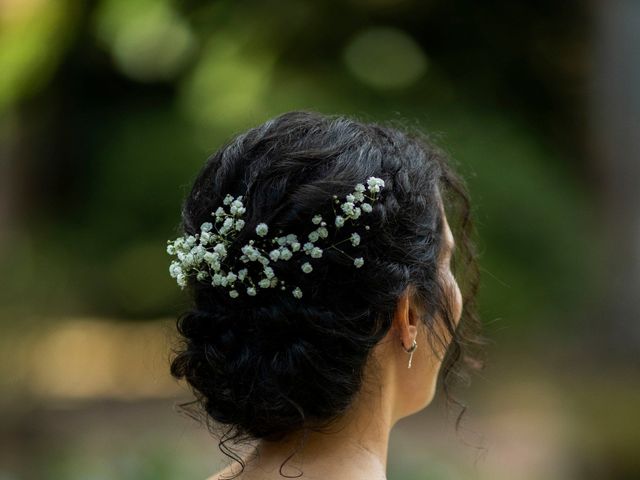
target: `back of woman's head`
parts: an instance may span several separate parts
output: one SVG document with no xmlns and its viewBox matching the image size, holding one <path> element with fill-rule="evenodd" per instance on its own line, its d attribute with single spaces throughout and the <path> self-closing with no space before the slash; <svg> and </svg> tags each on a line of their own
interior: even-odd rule
<svg viewBox="0 0 640 480">
<path fill-rule="evenodd" d="M 306 426 L 320 427 L 345 414 L 362 386 L 364 370 L 373 348 L 390 329 L 398 297 L 410 286 L 417 302 L 424 306 L 424 324 L 435 336 L 435 321 L 439 318 L 452 335 L 442 371 L 448 399 L 447 379 L 461 372 L 462 348 L 474 342 L 478 322 L 472 305 L 477 285 L 477 269 L 470 239 L 469 200 L 463 183 L 450 167 L 448 158 L 422 135 L 380 124 L 364 123 L 342 116 L 328 116 L 312 112 L 288 112 L 235 137 L 206 161 L 183 205 L 181 234 L 196 235 L 228 195 L 243 197 L 245 226 L 227 247 L 228 259 L 238 259 L 241 247 L 255 237 L 256 226 L 264 222 L 275 235 L 294 234 L 304 240 L 316 226 L 310 221 L 315 214 L 327 219 L 335 218 L 335 197 L 342 199 L 371 176 L 384 180 L 384 186 L 360 223 L 368 228 L 344 226 L 341 239 L 356 231 L 361 238 L 357 247 L 348 242 L 324 250 L 321 259 L 306 256 L 270 263 L 276 276 L 288 285 L 298 286 L 304 294 L 299 298 L 279 288 L 263 288 L 257 294 L 231 298 L 228 288 L 189 278 L 188 285 L 194 306 L 179 316 L 178 328 L 182 341 L 171 364 L 171 374 L 189 382 L 197 401 L 183 406 L 198 406 L 208 422 L 227 427 L 227 438 L 281 438 Z M 438 278 L 438 260 L 442 246 L 442 215 L 446 211 L 456 234 L 465 280 L 463 294 L 465 308 L 462 321 L 456 327 L 451 317 L 451 307 Z M 365 259 L 360 268 L 354 268 L 353 256 Z M 309 273 L 300 268 L 306 261 L 313 267 Z M 326 227 L 334 234 L 330 220 Z M 243 268 L 241 263 L 228 268 Z"/>
</svg>

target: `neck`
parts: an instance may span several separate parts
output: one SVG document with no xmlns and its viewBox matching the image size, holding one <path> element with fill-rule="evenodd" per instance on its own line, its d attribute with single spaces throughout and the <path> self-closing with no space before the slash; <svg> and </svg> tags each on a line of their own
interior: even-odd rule
<svg viewBox="0 0 640 480">
<path fill-rule="evenodd" d="M 274 442 L 262 441 L 258 443 L 255 455 L 248 459 L 246 467 L 247 478 L 253 478 L 248 470 L 258 470 L 260 478 L 281 478 L 280 474 L 289 477 L 303 475 L 306 479 L 325 478 L 364 480 L 386 480 L 386 473 L 389 437 L 394 422 L 391 399 L 382 394 L 381 389 L 374 389 L 368 394 L 361 394 L 355 402 L 348 414 L 330 426 L 328 433 L 323 433 L 307 430 L 283 441 Z"/>
</svg>

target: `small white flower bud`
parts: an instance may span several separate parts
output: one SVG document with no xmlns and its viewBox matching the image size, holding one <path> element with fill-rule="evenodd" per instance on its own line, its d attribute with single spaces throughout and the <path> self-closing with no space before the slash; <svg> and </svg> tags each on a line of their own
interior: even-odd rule
<svg viewBox="0 0 640 480">
<path fill-rule="evenodd" d="M 301 289 L 298 287 L 296 287 L 292 292 L 293 296 L 297 298 L 301 298 L 303 294 L 302 293 Z"/>
<path fill-rule="evenodd" d="M 360 236 L 359 234 L 354 232 L 354 233 L 351 234 L 351 241 L 353 246 L 357 246 L 360 242 Z"/>
<path fill-rule="evenodd" d="M 230 297 L 235 298 L 236 298 L 240 295 L 239 294 L 235 289 L 231 290 L 229 292 Z"/>
<path fill-rule="evenodd" d="M 356 268 L 360 268 L 364 263 L 364 259 L 361 257 L 357 257 L 359 258 L 355 258 L 354 262 L 353 262 Z"/>
<path fill-rule="evenodd" d="M 251 296 L 255 296 L 256 294 L 257 293 L 255 288 L 253 287 L 248 287 L 246 290 L 247 294 Z"/>
<path fill-rule="evenodd" d="M 224 205 L 228 205 L 233 201 L 233 197 L 229 194 L 228 194 L 224 197 L 223 202 Z"/>
<path fill-rule="evenodd" d="M 276 250 L 272 250 L 269 254 L 270 258 L 274 261 L 276 261 L 279 259 L 280 255 L 281 252 L 279 250 L 275 249 Z"/>
<path fill-rule="evenodd" d="M 310 273 L 313 269 L 312 265 L 308 262 L 305 262 L 301 267 L 302 271 L 305 273 Z"/>
<path fill-rule="evenodd" d="M 322 216 L 318 214 L 312 218 L 312 222 L 315 224 L 319 224 L 322 220 Z"/>
<path fill-rule="evenodd" d="M 344 224 L 344 219 L 342 216 L 338 215 L 335 218 L 335 225 L 338 227 L 342 227 Z"/>
<path fill-rule="evenodd" d="M 201 231 L 204 232 L 209 232 L 211 231 L 213 227 L 212 223 L 208 222 L 206 222 L 201 225 Z"/>
</svg>

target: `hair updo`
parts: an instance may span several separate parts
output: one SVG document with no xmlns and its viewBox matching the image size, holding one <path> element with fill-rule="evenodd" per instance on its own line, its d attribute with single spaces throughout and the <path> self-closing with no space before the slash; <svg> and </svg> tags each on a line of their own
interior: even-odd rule
<svg viewBox="0 0 640 480">
<path fill-rule="evenodd" d="M 362 385 L 364 368 L 373 348 L 389 331 L 398 297 L 410 286 L 415 300 L 425 307 L 424 323 L 435 336 L 434 318 L 438 313 L 451 337 L 440 375 L 447 399 L 463 407 L 455 427 L 466 408 L 449 394 L 449 378 L 467 378 L 461 367 L 482 365 L 467 350 L 482 343 L 474 303 L 478 282 L 477 260 L 471 239 L 470 203 L 464 182 L 451 170 L 447 156 L 421 134 L 374 123 L 364 123 L 342 116 L 329 116 L 313 112 L 295 111 L 280 115 L 233 138 L 206 161 L 183 204 L 181 234 L 196 235 L 228 194 L 246 196 L 245 226 L 233 243 L 241 246 L 259 223 L 268 223 L 270 231 L 281 230 L 305 239 L 315 213 L 331 219 L 333 194 L 342 198 L 370 176 L 380 177 L 386 183 L 366 220 L 370 230 L 358 229 L 363 238 L 357 254 L 365 259 L 360 269 L 334 249 L 326 249 L 309 274 L 302 272 L 297 261 L 272 263 L 277 276 L 301 287 L 305 294 L 299 299 L 277 288 L 262 289 L 256 297 L 230 298 L 227 289 L 189 279 L 188 287 L 194 306 L 179 316 L 177 326 L 182 341 L 171 363 L 171 374 L 178 379 L 185 378 L 197 399 L 181 405 L 192 415 L 202 414 L 208 426 L 212 421 L 227 428 L 219 448 L 229 439 L 279 439 L 304 427 L 320 428 L 345 413 Z M 449 300 L 438 280 L 438 260 L 443 243 L 443 206 L 458 244 L 451 267 L 463 267 L 457 275 L 463 295 L 464 308 L 462 320 L 455 326 Z"/>
</svg>

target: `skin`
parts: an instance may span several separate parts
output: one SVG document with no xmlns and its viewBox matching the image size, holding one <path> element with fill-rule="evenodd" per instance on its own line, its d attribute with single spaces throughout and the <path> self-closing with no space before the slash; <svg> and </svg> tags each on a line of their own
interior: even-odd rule
<svg viewBox="0 0 640 480">
<path fill-rule="evenodd" d="M 437 378 L 444 350 L 434 353 L 426 339 L 427 329 L 419 319 L 419 310 L 411 298 L 411 290 L 407 289 L 399 299 L 392 326 L 385 338 L 374 348 L 373 356 L 375 361 L 368 364 L 365 370 L 365 383 L 350 412 L 333 426 L 330 433 L 307 432 L 303 450 L 299 450 L 303 434 L 278 442 L 259 441 L 255 453 L 245 458 L 246 466 L 244 472 L 236 478 L 240 480 L 273 480 L 299 476 L 303 471 L 302 479 L 385 480 L 390 432 L 397 421 L 423 409 L 431 402 L 435 394 Z M 450 269 L 450 260 L 455 240 L 443 212 L 445 246 L 440 261 L 440 274 L 454 302 L 454 321 L 458 324 L 462 311 L 462 299 L 459 287 Z M 236 462 L 206 480 L 222 480 L 239 471 L 240 467 Z M 408 369 L 409 354 L 402 350 L 411 346 L 415 338 L 418 346 L 413 355 L 412 368 Z M 282 469 L 283 477 L 279 472 L 281 463 L 295 452 Z M 442 329 L 442 334 L 447 346 L 450 339 Z"/>
</svg>

